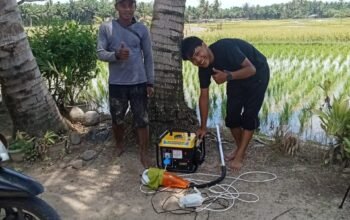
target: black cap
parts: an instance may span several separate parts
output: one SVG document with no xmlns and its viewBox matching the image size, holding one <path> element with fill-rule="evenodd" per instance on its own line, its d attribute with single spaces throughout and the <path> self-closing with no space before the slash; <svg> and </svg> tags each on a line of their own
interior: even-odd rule
<svg viewBox="0 0 350 220">
<path fill-rule="evenodd" d="M 182 40 L 181 45 L 181 55 L 183 60 L 189 60 L 193 55 L 195 48 L 202 45 L 203 42 L 204 41 L 199 38 L 194 36 L 190 36 L 192 37 L 188 37 Z"/>
</svg>

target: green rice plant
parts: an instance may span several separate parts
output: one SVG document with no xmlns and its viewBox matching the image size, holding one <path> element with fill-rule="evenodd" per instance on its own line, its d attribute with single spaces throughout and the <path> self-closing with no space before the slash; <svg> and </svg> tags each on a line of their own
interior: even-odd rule
<svg viewBox="0 0 350 220">
<path fill-rule="evenodd" d="M 324 92 L 324 96 L 327 97 L 329 97 L 329 93 L 331 88 L 332 82 L 330 80 L 326 80 L 321 84 L 319 84 L 319 85 Z"/>
<path fill-rule="evenodd" d="M 267 57 L 269 63 L 271 76 L 270 81 L 260 115 L 261 118 L 268 118 L 269 114 L 276 113 L 280 115 L 280 123 L 295 123 L 290 120 L 290 116 L 296 112 L 300 112 L 298 115 L 300 126 L 299 130 L 302 131 L 305 127 L 319 122 L 313 121 L 308 125 L 308 119 L 312 117 L 313 111 L 306 111 L 305 108 L 310 109 L 314 109 L 322 103 L 324 94 L 319 89 L 318 85 L 325 80 L 331 81 L 332 85 L 329 89 L 329 94 L 336 94 L 340 97 L 349 97 L 350 91 L 350 76 L 349 72 L 350 66 L 350 47 L 348 40 L 350 36 L 349 19 L 343 24 L 341 24 L 335 19 L 314 21 L 306 20 L 299 20 L 295 24 L 295 20 L 263 21 L 248 21 L 228 22 L 223 24 L 223 30 L 218 30 L 213 33 L 208 31 L 195 34 L 203 38 L 208 45 L 221 38 L 234 37 L 244 39 L 251 42 L 255 46 Z M 197 69 L 190 62 L 185 62 L 184 75 L 189 74 L 184 83 L 185 91 L 192 84 L 195 92 L 188 93 L 192 96 L 197 96 L 194 105 L 197 106 L 198 102 L 199 87 Z M 214 89 L 210 99 L 215 99 L 216 108 L 220 108 L 224 116 L 225 109 L 226 95 L 225 87 L 221 86 L 218 90 Z M 196 24 L 200 27 L 209 29 L 208 24 Z M 217 84 L 213 83 L 211 87 Z M 218 104 L 221 100 L 222 104 Z M 215 102 L 211 102 L 213 106 Z"/>
<path fill-rule="evenodd" d="M 321 126 L 328 134 L 336 136 L 340 136 L 345 135 L 345 131 L 347 131 L 347 127 L 350 123 L 350 108 L 348 100 L 336 99 L 338 98 L 333 97 L 334 100 L 331 107 L 329 108 L 324 108 L 324 110 L 323 111 L 319 110 L 315 110 L 315 111 L 319 116 L 321 120 L 322 124 Z"/>
<path fill-rule="evenodd" d="M 306 125 L 309 119 L 311 118 L 312 114 L 312 108 L 311 110 L 310 106 L 305 106 L 307 107 L 303 107 L 300 112 L 299 117 L 298 117 L 300 125 L 299 132 L 299 133 L 303 133 Z"/>
<path fill-rule="evenodd" d="M 267 123 L 269 111 L 269 107 L 267 103 L 269 102 L 264 102 L 262 108 L 262 109 L 259 115 L 261 120 L 262 120 L 263 123 Z"/>
<path fill-rule="evenodd" d="M 324 131 L 329 135 L 335 137 L 336 143 L 333 145 L 334 153 L 340 153 L 343 159 L 349 159 L 349 154 L 344 153 L 348 151 L 348 141 L 350 137 L 350 105 L 348 99 L 342 99 L 334 97 L 332 104 L 330 108 L 324 108 L 321 110 L 315 110 L 315 112 L 319 117 L 321 121 L 321 126 Z M 330 155 L 333 156 L 335 155 Z"/>
<path fill-rule="evenodd" d="M 221 112 L 222 118 L 225 118 L 226 116 L 226 112 L 227 98 L 225 97 L 226 98 L 222 100 L 222 105 Z"/>
<path fill-rule="evenodd" d="M 350 98 L 350 81 L 346 81 L 346 83 L 344 84 L 342 92 L 340 92 L 339 97 L 341 99 L 346 98 Z"/>
<path fill-rule="evenodd" d="M 291 105 L 287 102 L 285 102 L 282 111 L 279 117 L 280 118 L 279 123 L 280 121 L 280 126 L 284 125 L 288 125 L 289 120 L 292 113 Z"/>
</svg>

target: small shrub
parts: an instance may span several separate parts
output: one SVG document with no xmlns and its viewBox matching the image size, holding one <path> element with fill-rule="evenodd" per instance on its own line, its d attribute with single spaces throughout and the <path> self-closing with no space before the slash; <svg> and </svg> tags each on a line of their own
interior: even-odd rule
<svg viewBox="0 0 350 220">
<path fill-rule="evenodd" d="M 321 127 L 326 133 L 328 135 L 335 138 L 335 143 L 332 143 L 332 149 L 330 157 L 332 162 L 332 158 L 336 158 L 340 154 L 342 161 L 350 159 L 350 108 L 349 100 L 342 98 L 333 98 L 333 102 L 326 107 L 316 111 L 321 121 Z"/>
<path fill-rule="evenodd" d="M 41 159 L 43 160 L 47 158 L 47 154 L 49 149 L 51 145 L 55 144 L 59 136 L 53 132 L 51 131 L 47 131 L 44 135 L 44 136 L 35 140 L 35 144 L 30 148 L 29 148 L 25 151 L 26 157 L 24 158 L 28 161 L 36 161 L 37 159 Z"/>
<path fill-rule="evenodd" d="M 59 107 L 63 107 L 67 103 L 72 105 L 78 102 L 80 92 L 85 89 L 88 83 L 96 74 L 96 63 L 97 59 L 96 50 L 96 31 L 93 26 L 85 25 L 80 25 L 75 22 L 65 22 L 46 26 L 34 29 L 30 35 L 29 39 L 33 53 L 37 60 L 37 62 L 42 74 L 47 80 L 49 90 Z"/>
<path fill-rule="evenodd" d="M 27 134 L 25 132 L 17 131 L 16 134 L 15 139 L 11 142 L 9 146 L 9 150 L 23 150 L 25 151 L 27 149 L 32 148 L 32 147 L 34 144 L 33 140 L 35 139 L 31 137 Z"/>
</svg>

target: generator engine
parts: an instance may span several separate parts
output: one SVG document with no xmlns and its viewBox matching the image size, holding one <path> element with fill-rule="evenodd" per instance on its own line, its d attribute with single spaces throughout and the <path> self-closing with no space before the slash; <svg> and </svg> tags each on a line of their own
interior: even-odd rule
<svg viewBox="0 0 350 220">
<path fill-rule="evenodd" d="M 160 140 L 156 147 L 157 159 L 157 164 L 159 168 L 166 168 L 166 170 L 175 172 L 192 173 L 196 171 L 199 165 L 203 163 L 205 155 L 205 143 L 204 139 L 197 139 L 196 134 L 188 131 L 179 131 L 167 130 L 160 136 Z"/>
</svg>

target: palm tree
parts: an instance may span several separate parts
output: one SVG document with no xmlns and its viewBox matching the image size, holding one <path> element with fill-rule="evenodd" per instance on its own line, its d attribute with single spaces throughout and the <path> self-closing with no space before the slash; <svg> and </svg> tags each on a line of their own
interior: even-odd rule
<svg viewBox="0 0 350 220">
<path fill-rule="evenodd" d="M 16 0 L 0 0 L 0 19 L 1 23 L 0 28 L 0 80 L 2 99 L 8 109 L 13 122 L 14 132 L 18 130 L 23 131 L 29 134 L 37 136 L 41 136 L 45 131 L 50 130 L 57 132 L 67 130 L 67 126 L 59 112 L 56 105 L 51 96 L 42 78 L 35 59 L 33 55 L 24 30 L 21 19 Z"/>
<path fill-rule="evenodd" d="M 179 46 L 183 37 L 184 23 L 184 13 L 186 0 L 154 0 L 153 16 L 151 28 L 151 35 L 153 43 L 153 48 L 155 75 L 155 97 L 151 100 L 150 113 L 151 123 L 164 124 L 169 128 L 176 126 L 177 127 L 190 129 L 192 125 L 197 125 L 198 121 L 195 115 L 195 112 L 188 107 L 185 102 L 183 88 L 182 63 Z M 161 129 L 158 125 L 156 129 Z"/>
</svg>

